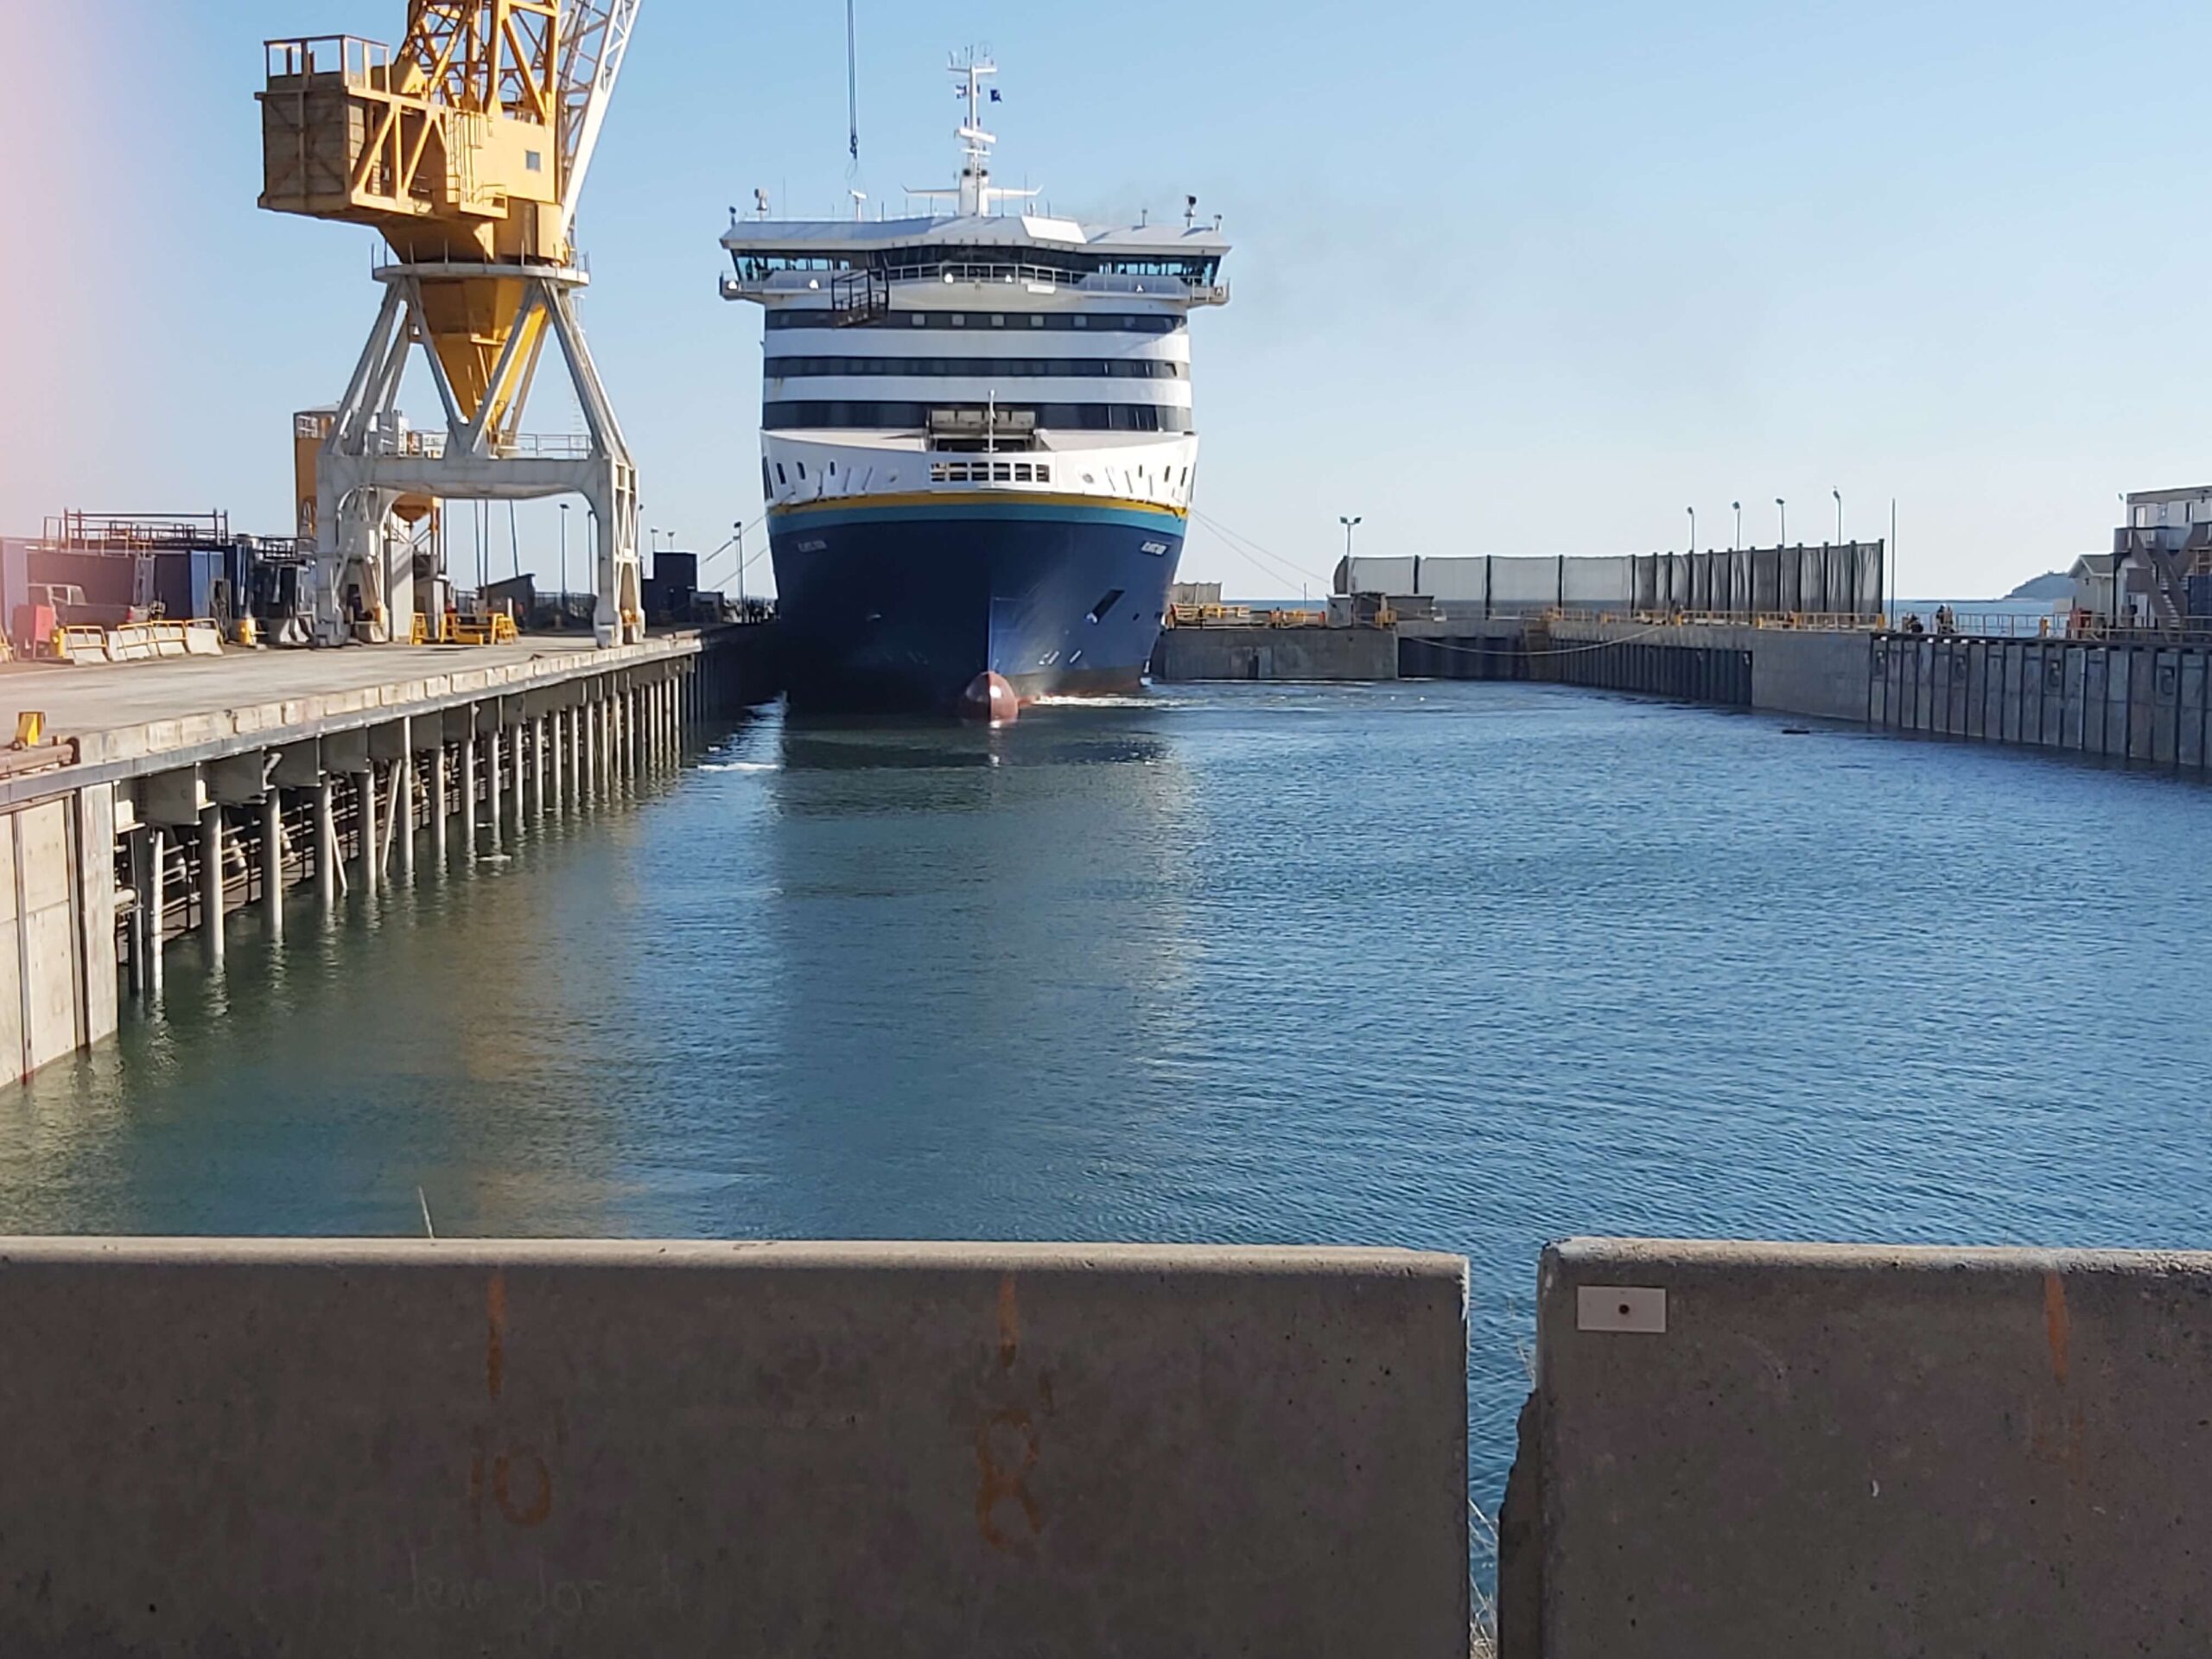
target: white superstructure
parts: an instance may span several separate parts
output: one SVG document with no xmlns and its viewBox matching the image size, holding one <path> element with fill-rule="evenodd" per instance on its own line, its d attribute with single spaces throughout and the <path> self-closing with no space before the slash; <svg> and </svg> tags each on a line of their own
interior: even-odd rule
<svg viewBox="0 0 2212 1659">
<path fill-rule="evenodd" d="M 942 217 L 817 221 L 734 220 L 721 242 L 734 260 L 722 296 L 764 307 L 763 486 L 772 507 L 856 495 L 999 488 L 1094 496 L 1188 509 L 1197 454 L 1186 315 L 1228 299 L 1217 270 L 1228 246 L 1215 226 L 1196 223 L 1109 230 L 1027 211 L 997 211 L 1034 194 L 993 187 L 982 111 L 988 60 L 955 64 L 967 98 L 958 185 L 909 194 L 948 199 L 958 212 Z"/>
</svg>

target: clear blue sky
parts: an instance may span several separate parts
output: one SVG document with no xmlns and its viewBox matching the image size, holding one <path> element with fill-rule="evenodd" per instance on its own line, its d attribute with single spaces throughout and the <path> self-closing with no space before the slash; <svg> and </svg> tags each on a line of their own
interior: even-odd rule
<svg viewBox="0 0 2212 1659">
<path fill-rule="evenodd" d="M 1611 3 L 1357 5 L 1132 0 L 1118 7 L 861 0 L 862 188 L 949 182 L 956 107 L 940 69 L 947 48 L 987 41 L 1002 64 L 1001 179 L 1045 186 L 1057 210 L 1110 219 L 1174 212 L 1186 190 L 1226 216 L 1235 301 L 1195 322 L 1203 511 L 1321 580 L 1341 548 L 1338 513 L 1363 513 L 1365 552 L 1605 552 L 1682 546 L 1694 505 L 1702 543 L 1726 545 L 1740 498 L 1747 539 L 1771 540 L 1783 495 L 1794 540 L 1832 532 L 1839 486 L 1852 533 L 1878 534 L 1898 499 L 1907 592 L 1986 594 L 2107 542 L 2119 490 L 2212 482 L 2202 388 L 2212 370 L 2212 218 L 2202 211 L 2212 137 L 2185 117 L 2189 67 L 2212 60 L 2212 12 L 2196 0 Z M 1 68 L 0 530 L 25 534 L 58 509 L 227 506 L 241 526 L 281 531 L 289 519 L 289 412 L 335 396 L 374 309 L 367 232 L 257 213 L 259 41 L 307 31 L 397 35 L 404 0 L 80 0 Z M 725 207 L 766 184 L 783 213 L 836 213 L 847 189 L 842 5 L 649 0 L 582 215 L 595 279 L 586 321 L 642 468 L 647 519 L 704 550 L 757 512 L 758 312 L 715 297 Z M 1185 570 L 1260 595 L 1287 585 L 1198 525 Z M 524 515 L 523 563 L 550 570 L 551 512 Z M 53 121 L 55 85 L 73 86 L 81 114 Z"/>
</svg>

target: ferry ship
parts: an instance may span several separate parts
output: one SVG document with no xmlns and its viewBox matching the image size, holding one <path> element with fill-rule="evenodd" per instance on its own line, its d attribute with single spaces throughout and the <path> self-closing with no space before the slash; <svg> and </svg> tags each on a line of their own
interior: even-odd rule
<svg viewBox="0 0 2212 1659">
<path fill-rule="evenodd" d="M 860 710 L 942 710 L 1005 720 L 1039 696 L 1122 693 L 1139 687 L 1159 632 L 1180 554 L 1198 469 L 1188 327 L 1192 311 L 1227 302 L 1218 270 L 1229 246 L 1188 200 L 1181 224 L 1104 229 L 1033 211 L 1034 192 L 997 188 L 988 170 L 995 137 L 982 124 L 992 62 L 970 54 L 951 66 L 966 107 L 957 187 L 908 192 L 955 209 L 929 217 L 798 222 L 735 217 L 721 242 L 734 262 L 722 296 L 764 308 L 762 480 L 791 695 L 795 706 Z"/>
</svg>

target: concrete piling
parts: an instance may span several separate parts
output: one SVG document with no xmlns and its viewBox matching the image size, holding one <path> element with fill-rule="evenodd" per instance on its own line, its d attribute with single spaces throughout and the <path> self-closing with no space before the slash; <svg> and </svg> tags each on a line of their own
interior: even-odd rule
<svg viewBox="0 0 2212 1659">
<path fill-rule="evenodd" d="M 149 861 L 142 903 L 148 994 L 158 1000 L 163 990 L 168 837 L 163 829 L 156 825 L 146 832 Z"/>
<path fill-rule="evenodd" d="M 519 720 L 510 728 L 512 801 L 511 808 L 515 837 L 518 842 L 525 816 L 525 788 L 527 778 L 527 759 L 525 753 L 525 740 L 529 728 L 527 721 Z"/>
<path fill-rule="evenodd" d="M 416 767 L 410 733 L 409 741 L 396 767 L 398 778 L 399 817 L 395 826 L 401 875 L 410 882 L 415 873 L 416 805 Z"/>
<path fill-rule="evenodd" d="M 495 710 L 493 722 L 484 737 L 486 761 L 484 798 L 490 849 L 496 854 L 502 849 L 501 823 L 503 813 L 503 762 L 501 733 Z"/>
<path fill-rule="evenodd" d="M 472 729 L 462 740 L 460 753 L 458 784 L 461 798 L 464 859 L 473 862 L 478 852 L 478 760 L 476 736 Z"/>
<path fill-rule="evenodd" d="M 326 911 L 334 907 L 337 893 L 337 869 L 339 849 L 335 819 L 334 780 L 326 773 L 315 785 L 315 859 L 319 901 Z"/>
<path fill-rule="evenodd" d="M 127 837 L 131 891 L 134 895 L 134 906 L 127 935 L 127 963 L 130 988 L 133 995 L 142 996 L 147 993 L 146 908 L 149 896 L 148 835 L 135 832 Z"/>
<path fill-rule="evenodd" d="M 273 783 L 268 786 L 262 803 L 260 861 L 264 922 L 267 937 L 272 943 L 282 940 L 283 930 L 284 868 L 283 853 L 283 837 L 281 791 Z"/>
<path fill-rule="evenodd" d="M 200 819 L 197 874 L 204 950 L 210 967 L 219 970 L 225 961 L 224 857 L 222 808 L 212 803 L 202 810 Z"/>
<path fill-rule="evenodd" d="M 531 721 L 531 736 L 534 783 L 534 805 L 536 815 L 542 820 L 548 811 L 548 783 L 549 778 L 548 747 L 549 718 L 541 713 Z"/>
<path fill-rule="evenodd" d="M 360 888 L 365 894 L 373 893 L 377 885 L 377 854 L 378 791 L 373 763 L 370 763 L 368 769 L 355 775 L 357 803 L 356 824 L 358 840 L 357 863 Z"/>
<path fill-rule="evenodd" d="M 442 872 L 446 860 L 448 849 L 448 822 L 451 809 L 448 781 L 447 758 L 445 746 L 442 743 L 429 753 L 430 766 L 430 814 L 432 852 L 434 862 Z"/>
</svg>

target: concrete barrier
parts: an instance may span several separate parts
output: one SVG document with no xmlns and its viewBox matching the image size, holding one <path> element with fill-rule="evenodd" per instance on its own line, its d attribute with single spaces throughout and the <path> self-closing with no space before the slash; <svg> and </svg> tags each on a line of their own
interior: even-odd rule
<svg viewBox="0 0 2212 1659">
<path fill-rule="evenodd" d="M 0 1653 L 544 1655 L 1382 1654 L 1465 1659 L 1468 1622 L 1463 1262 L 1395 1251 L 892 1245 L 16 1241 L 0 1248 Z"/>
<path fill-rule="evenodd" d="M 1501 1531 L 1503 1658 L 1863 1659 L 1869 1655 L 2069 1655 L 2200 1652 L 2212 1630 L 2212 1581 L 2203 1555 L 2212 1529 L 2212 1255 L 2036 1252 L 1573 1240 L 1545 1252 L 1539 1288 L 1537 1390 L 1526 1416 Z"/>
</svg>

